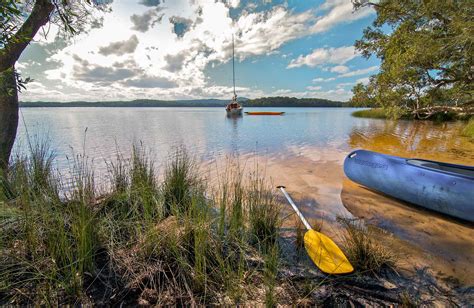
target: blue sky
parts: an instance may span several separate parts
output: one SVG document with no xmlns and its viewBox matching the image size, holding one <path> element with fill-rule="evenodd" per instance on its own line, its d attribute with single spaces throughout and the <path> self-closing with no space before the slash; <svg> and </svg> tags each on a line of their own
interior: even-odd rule
<svg viewBox="0 0 474 308">
<path fill-rule="evenodd" d="M 110 3 L 110 12 L 93 11 L 94 25 L 73 38 L 64 38 L 56 26 L 48 27 L 48 36 L 42 30 L 22 56 L 17 66 L 22 75 L 35 79 L 19 98 L 25 101 L 48 101 L 158 99 L 230 98 L 232 93 L 231 38 L 235 38 L 237 95 L 245 97 L 277 96 L 315 97 L 347 101 L 351 96 L 351 88 L 358 82 L 367 82 L 369 76 L 377 72 L 379 61 L 373 58 L 367 60 L 355 51 L 353 44 L 375 17 L 375 13 L 369 8 L 354 12 L 350 0 L 280 0 L 228 0 L 224 1 L 204 0 L 154 0 L 120 1 L 116 0 Z"/>
</svg>

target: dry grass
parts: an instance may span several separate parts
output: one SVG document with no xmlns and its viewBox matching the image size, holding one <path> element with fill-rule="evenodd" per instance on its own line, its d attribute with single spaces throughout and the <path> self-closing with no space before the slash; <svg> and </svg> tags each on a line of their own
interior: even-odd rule
<svg viewBox="0 0 474 308">
<path fill-rule="evenodd" d="M 420 305 L 419 301 L 415 299 L 406 291 L 405 291 L 400 294 L 401 307 L 406 308 L 415 308 L 420 306 Z"/>
<path fill-rule="evenodd" d="M 354 267 L 357 272 L 372 275 L 377 275 L 386 269 L 394 269 L 397 261 L 397 256 L 391 251 L 381 244 L 376 241 L 373 232 L 359 220 L 354 220 L 339 218 L 338 220 L 343 226 L 345 230 L 343 237 L 343 243 L 347 257 Z"/>
</svg>

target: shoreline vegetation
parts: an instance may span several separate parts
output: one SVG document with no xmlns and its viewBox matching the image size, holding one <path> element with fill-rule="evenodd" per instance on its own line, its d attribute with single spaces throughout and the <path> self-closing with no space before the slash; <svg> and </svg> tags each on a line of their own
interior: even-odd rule
<svg viewBox="0 0 474 308">
<path fill-rule="evenodd" d="M 474 141 L 474 116 L 466 115 L 461 115 L 453 113 L 445 113 L 443 114 L 439 114 L 427 120 L 438 122 L 455 121 L 461 121 L 465 122 L 459 134 L 459 135 L 470 138 L 470 140 Z M 361 118 L 384 119 L 390 119 L 392 118 L 387 111 L 382 108 L 372 108 L 370 109 L 358 110 L 351 113 L 353 117 Z M 399 117 L 399 119 L 421 121 L 409 115 L 404 115 Z"/>
<path fill-rule="evenodd" d="M 382 119 L 386 119 L 389 117 L 385 114 L 387 113 L 381 108 L 373 108 L 371 109 L 367 109 L 355 111 L 350 114 L 354 117 L 361 118 L 369 118 Z"/>
<path fill-rule="evenodd" d="M 112 101 L 90 102 L 81 101 L 71 102 L 21 102 L 19 106 L 25 108 L 32 107 L 225 107 L 229 102 L 229 100 L 211 99 L 177 100 L 164 100 L 140 99 L 129 101 Z M 351 107 L 347 102 L 337 101 L 315 98 L 276 97 L 275 97 L 266 97 L 255 99 L 240 98 L 239 102 L 243 102 L 245 107 Z"/>
<path fill-rule="evenodd" d="M 300 224 L 296 224 L 291 237 L 283 236 L 282 202 L 268 180 L 256 167 L 248 172 L 235 163 L 229 163 L 212 179 L 201 176 L 196 163 L 184 148 L 177 149 L 166 163 L 160 177 L 149 152 L 142 146 L 133 146 L 130 159 L 119 154 L 116 160 L 108 163 L 108 183 L 96 183 L 93 164 L 84 153 L 72 155 L 68 179 L 54 170 L 54 154 L 47 142 L 30 143 L 30 153 L 13 157 L 7 177 L 0 180 L 0 305 L 60 305 L 64 304 L 105 305 L 265 305 L 271 307 L 277 305 L 386 305 L 423 304 L 435 300 L 463 304 L 463 296 L 455 290 L 440 287 L 434 291 L 423 287 L 422 280 L 398 273 L 398 256 L 377 240 L 370 228 L 366 228 L 361 220 L 339 219 L 342 227 L 339 242 L 355 269 L 355 273 L 339 277 L 323 275 L 310 262 L 298 240 Z"/>
</svg>

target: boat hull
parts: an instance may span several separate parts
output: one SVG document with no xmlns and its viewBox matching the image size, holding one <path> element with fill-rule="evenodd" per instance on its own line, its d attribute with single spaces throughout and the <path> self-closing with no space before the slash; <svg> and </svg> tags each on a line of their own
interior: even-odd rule
<svg viewBox="0 0 474 308">
<path fill-rule="evenodd" d="M 234 109 L 226 110 L 227 115 L 232 116 L 237 116 L 242 115 L 242 108 L 240 108 L 236 109 L 238 108 Z"/>
<path fill-rule="evenodd" d="M 422 160 L 414 160 L 362 150 L 358 150 L 349 154 L 344 161 L 344 171 L 347 177 L 355 182 L 393 197 L 448 215 L 474 223 L 474 175 L 474 167 L 440 163 Z M 455 173 L 428 167 L 428 165 L 435 165 L 454 170 L 458 169 L 466 174 Z"/>
</svg>

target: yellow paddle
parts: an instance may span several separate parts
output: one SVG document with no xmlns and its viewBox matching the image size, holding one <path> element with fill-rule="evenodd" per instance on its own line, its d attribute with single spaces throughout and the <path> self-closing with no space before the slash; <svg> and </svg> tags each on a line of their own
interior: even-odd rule
<svg viewBox="0 0 474 308">
<path fill-rule="evenodd" d="M 284 186 L 277 186 L 283 193 L 288 201 L 304 224 L 308 231 L 304 234 L 304 243 L 306 251 L 316 266 L 323 272 L 329 274 L 345 274 L 353 272 L 353 267 L 342 251 L 330 238 L 323 234 L 312 229 L 289 195 L 286 191 Z"/>
</svg>

